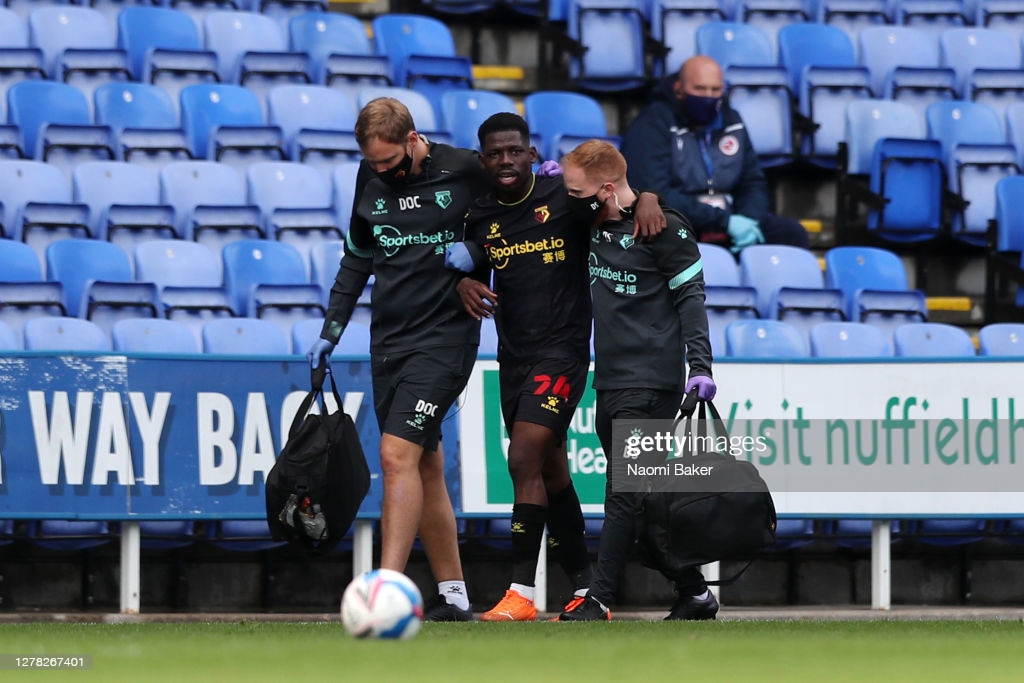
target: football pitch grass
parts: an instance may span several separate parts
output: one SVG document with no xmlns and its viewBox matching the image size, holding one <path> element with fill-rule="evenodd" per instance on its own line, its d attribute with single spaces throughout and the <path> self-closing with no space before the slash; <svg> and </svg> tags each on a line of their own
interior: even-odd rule
<svg viewBox="0 0 1024 683">
<path fill-rule="evenodd" d="M 1024 623 L 1018 620 L 992 621 L 724 621 L 704 623 L 632 621 L 593 623 L 425 624 L 419 634 L 409 641 L 359 641 L 348 636 L 339 622 L 287 623 L 252 621 L 225 623 L 138 623 L 134 624 L 0 623 L 0 653 L 26 655 L 93 655 L 92 671 L 2 671 L 0 681 L 173 681 L 177 683 L 253 681 L 353 681 L 375 683 L 434 681 L 567 681 L 571 683 L 684 681 L 859 681 L 1024 681 Z"/>
</svg>

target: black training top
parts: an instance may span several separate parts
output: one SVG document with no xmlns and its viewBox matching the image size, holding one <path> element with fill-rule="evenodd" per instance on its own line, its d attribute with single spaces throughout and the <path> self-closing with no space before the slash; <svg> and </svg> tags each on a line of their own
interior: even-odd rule
<svg viewBox="0 0 1024 683">
<path fill-rule="evenodd" d="M 588 358 L 591 327 L 591 301 L 586 272 L 589 248 L 588 229 L 573 218 L 568 208 L 567 195 L 562 179 L 556 177 L 536 177 L 530 192 L 523 200 L 511 205 L 499 203 L 493 192 L 477 201 L 467 217 L 466 235 L 467 245 L 477 265 L 488 264 L 493 269 L 494 289 L 498 296 L 495 319 L 499 340 L 499 360 L 503 362 L 555 355 Z"/>
<path fill-rule="evenodd" d="M 375 353 L 388 353 L 426 347 L 457 344 L 478 344 L 480 323 L 467 314 L 456 289 L 461 274 L 445 268 L 445 248 L 463 238 L 465 214 L 473 199 L 488 191 L 491 183 L 475 152 L 437 143 L 429 143 L 429 155 L 423 160 L 423 172 L 399 187 L 384 183 L 364 161 L 359 168 L 353 205 L 353 213 L 339 272 L 331 293 L 329 308 L 321 336 L 336 343 L 372 271 L 375 277 L 371 302 L 371 350 Z"/>
<path fill-rule="evenodd" d="M 694 232 L 683 216 L 671 209 L 663 209 L 669 226 L 653 242 L 646 244 L 631 237 L 634 228 L 631 214 L 620 220 L 606 222 L 591 232 L 590 274 L 594 309 L 596 355 L 594 389 L 641 388 L 682 391 L 685 379 L 684 358 L 688 359 L 692 376 L 711 376 L 711 356 L 701 260 Z"/>
</svg>

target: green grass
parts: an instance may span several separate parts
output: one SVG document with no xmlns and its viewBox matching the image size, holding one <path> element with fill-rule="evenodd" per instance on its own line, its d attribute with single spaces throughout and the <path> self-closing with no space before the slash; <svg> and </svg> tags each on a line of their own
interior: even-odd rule
<svg viewBox="0 0 1024 683">
<path fill-rule="evenodd" d="M 94 659 L 93 671 L 1 672 L 2 681 L 173 681 L 177 683 L 259 681 L 318 683 L 322 681 L 390 682 L 395 681 L 566 681 L 573 683 L 608 681 L 652 683 L 656 681 L 816 681 L 870 681 L 1024 681 L 1024 624 L 1018 621 L 728 621 L 705 623 L 622 622 L 573 624 L 427 624 L 410 642 L 358 641 L 348 637 L 339 623 L 277 623 L 252 621 L 235 623 L 63 624 L 0 624 L 0 652 L 23 654 L 92 654 Z"/>
</svg>

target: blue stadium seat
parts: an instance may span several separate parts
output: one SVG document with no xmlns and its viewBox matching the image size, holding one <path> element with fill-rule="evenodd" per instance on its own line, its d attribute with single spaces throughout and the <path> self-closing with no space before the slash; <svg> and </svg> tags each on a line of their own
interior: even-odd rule
<svg viewBox="0 0 1024 683">
<path fill-rule="evenodd" d="M 118 16 L 118 44 L 128 53 L 135 79 L 142 82 L 159 86 L 167 92 L 177 107 L 179 92 L 190 84 L 218 82 L 218 62 L 216 53 L 203 50 L 198 26 L 188 14 L 166 7 L 127 7 Z"/>
<path fill-rule="evenodd" d="M 19 338 L 20 335 L 16 334 L 13 328 L 9 326 L 6 322 L 0 320 L 0 351 L 22 350 L 22 344 Z"/>
<path fill-rule="evenodd" d="M 608 135 L 607 124 L 602 108 L 596 100 L 586 94 L 561 91 L 537 91 L 529 94 L 523 99 L 524 117 L 531 128 L 531 135 L 540 154 L 544 159 L 558 160 L 581 143 L 592 138 L 605 139 L 618 147 L 620 137 Z"/>
<path fill-rule="evenodd" d="M 242 355 L 291 355 L 291 346 L 288 338 L 277 326 L 270 322 L 253 318 L 214 319 L 204 324 L 202 335 L 204 353 L 213 354 Z"/>
<path fill-rule="evenodd" d="M 40 260 L 35 251 L 24 243 L 8 239 L 0 239 L 0 320 L 14 333 L 20 349 L 23 326 L 27 320 L 41 316 L 66 316 L 67 312 L 64 300 L 63 286 L 58 282 L 44 282 Z"/>
<path fill-rule="evenodd" d="M 971 73 L 968 79 L 964 98 L 988 106 L 994 110 L 1001 121 L 1005 119 L 1007 108 L 1024 101 L 1024 68 L 978 68 Z"/>
<path fill-rule="evenodd" d="M 118 245 L 131 257 L 137 242 L 146 239 L 176 237 L 173 208 L 165 205 L 160 206 L 160 188 L 157 176 L 146 167 L 116 161 L 84 163 L 76 167 L 73 173 L 73 201 L 87 205 L 92 222 L 92 233 L 96 238 L 108 240 Z"/>
<path fill-rule="evenodd" d="M 163 5 L 187 15 L 193 22 L 201 35 L 203 30 L 205 17 L 211 13 L 221 11 L 236 11 L 240 9 L 240 4 L 238 0 L 164 0 Z"/>
<path fill-rule="evenodd" d="M 787 323 L 775 320 L 767 320 L 751 319 L 732 322 L 725 330 L 726 344 L 726 356 L 748 358 L 771 358 L 782 359 L 803 358 L 808 356 L 808 349 L 806 337 L 795 327 Z"/>
<path fill-rule="evenodd" d="M 919 322 L 902 324 L 894 330 L 893 336 L 895 355 L 899 357 L 934 358 L 939 357 L 975 357 L 975 349 L 969 334 L 959 327 L 944 323 Z"/>
<path fill-rule="evenodd" d="M 820 0 L 817 4 L 817 14 L 816 19 L 818 23 L 830 25 L 838 28 L 846 33 L 857 50 L 857 41 L 860 31 L 866 28 L 890 24 L 890 8 L 887 0 Z M 880 93 L 875 91 L 876 97 Z"/>
<path fill-rule="evenodd" d="M 846 548 L 870 548 L 872 541 L 872 533 L 873 521 L 869 519 L 837 519 L 826 521 L 823 528 L 824 533 L 828 539 L 837 545 Z M 891 521 L 890 526 L 891 542 L 895 543 L 901 540 L 895 536 L 903 530 L 899 521 Z"/>
<path fill-rule="evenodd" d="M 266 126 L 261 103 L 255 94 L 243 86 L 224 84 L 211 85 L 198 84 L 187 87 L 180 92 L 181 118 L 194 157 L 229 163 L 236 167 L 243 167 L 254 161 L 281 160 L 285 158 L 283 134 L 278 126 Z"/>
<path fill-rule="evenodd" d="M 83 93 L 73 86 L 49 81 L 35 80 L 15 84 L 8 91 L 8 121 L 20 127 L 26 157 L 47 161 L 67 169 L 75 163 L 87 160 L 110 160 L 116 157 L 113 134 L 109 126 L 92 126 L 92 107 Z M 65 175 L 70 179 L 70 169 Z"/>
<path fill-rule="evenodd" d="M 995 247 L 997 252 L 1024 252 L 1024 176 L 1016 175 L 1003 178 L 996 185 L 995 190 L 996 200 L 995 217 L 997 225 L 997 235 Z"/>
<path fill-rule="evenodd" d="M 362 85 L 393 85 L 391 78 L 391 66 L 387 56 L 374 54 L 373 46 L 363 22 L 354 15 L 336 12 L 325 13 L 309 12 L 291 18 L 288 28 L 290 49 L 294 51 L 305 51 L 310 55 L 316 74 L 316 82 L 346 90 L 348 94 L 354 97 L 354 89 Z"/>
<path fill-rule="evenodd" d="M 709 242 L 699 242 L 698 247 L 700 252 L 704 280 L 706 285 L 731 287 L 740 285 L 740 276 L 736 260 L 732 253 L 724 247 Z"/>
<path fill-rule="evenodd" d="M 868 322 L 890 328 L 908 322 L 925 320 L 927 312 L 923 291 L 909 289 L 906 272 L 901 259 L 889 250 L 874 247 L 845 246 L 830 248 L 826 253 L 826 286 L 842 290 L 848 305 L 847 318 L 852 321 Z"/>
<path fill-rule="evenodd" d="M 218 55 L 219 76 L 222 83 L 237 83 L 263 95 L 273 85 L 289 83 L 309 84 L 313 79 L 313 71 L 309 56 L 303 52 L 291 52 L 283 29 L 272 19 L 259 13 L 242 11 L 213 11 L 204 17 L 204 46 Z"/>
<path fill-rule="evenodd" d="M 937 38 L 941 33 L 950 28 L 965 26 L 970 23 L 968 16 L 968 10 L 963 0 L 900 0 L 894 7 L 893 17 L 894 23 L 910 26 L 930 33 Z"/>
<path fill-rule="evenodd" d="M 240 552 L 263 552 L 286 545 L 288 541 L 277 541 L 273 540 L 267 520 L 221 520 L 208 527 L 209 541 L 214 545 L 225 550 Z M 217 351 L 214 353 L 231 353 L 231 351 Z M 263 352 L 258 350 L 253 352 L 259 354 Z"/>
<path fill-rule="evenodd" d="M 752 66 L 769 67 L 778 65 L 777 53 L 773 51 L 772 44 L 765 32 L 756 26 L 742 23 L 721 21 L 706 23 L 697 29 L 695 39 L 696 54 L 706 55 L 714 59 L 724 71 L 733 66 Z"/>
<path fill-rule="evenodd" d="M 1024 323 L 994 323 L 983 326 L 978 332 L 979 346 L 979 355 L 986 356 L 995 356 L 1019 358 L 1024 357 Z"/>
<path fill-rule="evenodd" d="M 967 205 L 954 212 L 951 229 L 954 236 L 973 244 L 984 245 L 987 239 L 988 223 L 995 213 L 995 185 L 1002 178 L 1019 172 L 1015 147 L 1006 144 L 1001 122 L 993 110 L 982 104 L 971 102 L 952 101 L 932 103 L 925 112 L 929 137 L 941 141 L 946 167 L 948 189 L 966 201 Z"/>
<path fill-rule="evenodd" d="M 1018 0 L 978 0 L 975 11 L 974 24 L 979 27 L 1000 30 L 1013 36 L 1020 41 L 1024 41 L 1024 4 Z"/>
<path fill-rule="evenodd" d="M 426 135 L 429 139 L 441 142 L 450 142 L 451 138 L 450 133 L 443 129 L 438 111 L 426 96 L 414 90 L 402 87 L 382 86 L 368 86 L 359 90 L 357 96 L 357 108 L 361 110 L 368 102 L 381 97 L 388 97 L 396 99 L 403 103 L 409 110 L 416 125 L 416 129 Z"/>
<path fill-rule="evenodd" d="M 432 73 L 454 84 L 463 79 L 466 87 L 471 87 L 472 73 L 470 60 L 457 54 L 451 32 L 447 25 L 435 18 L 412 14 L 389 13 L 376 16 L 372 21 L 372 33 L 376 55 L 388 55 L 392 69 L 391 81 L 397 87 L 412 87 L 417 79 L 430 78 Z M 424 57 L 433 59 L 418 59 Z"/>
<path fill-rule="evenodd" d="M 270 18 L 276 22 L 283 32 L 287 33 L 288 27 L 292 18 L 308 14 L 319 14 L 323 16 L 328 13 L 329 5 L 328 0 L 253 0 L 239 9 L 248 9 Z"/>
<path fill-rule="evenodd" d="M 777 37 L 781 29 L 788 26 L 809 21 L 811 17 L 807 7 L 803 0 L 740 0 L 737 4 L 734 17 L 735 21 L 745 23 L 759 28 L 768 36 L 773 52 L 778 53 L 778 42 Z"/>
<path fill-rule="evenodd" d="M 893 356 L 892 341 L 877 327 L 866 323 L 847 321 L 837 322 L 822 322 L 811 328 L 809 336 L 811 357 L 842 359 L 855 358 L 881 358 Z"/>
<path fill-rule="evenodd" d="M 757 289 L 759 315 L 763 318 L 781 319 L 788 314 L 791 300 L 795 300 L 800 304 L 793 312 L 805 312 L 816 310 L 839 319 L 845 316 L 843 309 L 834 307 L 837 299 L 841 307 L 843 299 L 842 292 L 834 288 L 830 291 L 823 288 L 823 276 L 817 258 L 809 250 L 791 246 L 760 244 L 745 248 L 740 254 L 740 284 Z"/>
<path fill-rule="evenodd" d="M 903 93 L 893 91 L 891 82 L 894 70 L 898 67 L 922 69 L 926 72 L 937 69 L 940 65 L 940 59 L 938 43 L 934 36 L 915 28 L 900 26 L 874 26 L 862 29 L 858 36 L 859 50 L 859 62 L 868 68 L 871 74 L 872 90 L 876 97 L 891 97 L 898 100 Z M 955 97 L 955 91 L 945 92 L 945 97 Z"/>
<path fill-rule="evenodd" d="M 881 199 L 881 204 L 869 208 L 867 229 L 884 239 L 895 242 L 911 242 L 935 239 L 943 228 L 942 204 L 944 188 L 942 147 L 938 141 L 930 139 L 884 138 L 876 142 L 869 178 L 869 190 Z"/>
<path fill-rule="evenodd" d="M 268 234 L 271 238 L 291 245 L 299 251 L 304 263 L 308 263 L 310 251 L 315 245 L 323 242 L 343 239 L 343 234 L 334 213 L 331 183 L 324 175 L 308 165 L 291 162 L 266 162 L 252 165 L 248 170 L 247 179 L 249 201 L 260 207 L 268 228 Z"/>
<path fill-rule="evenodd" d="M 118 138 L 120 144 L 117 158 L 136 163 L 157 166 L 172 160 L 190 159 L 192 154 L 183 130 L 180 126 L 177 106 L 163 88 L 146 83 L 109 83 L 97 88 L 93 96 L 96 123 L 108 125 Z"/>
<path fill-rule="evenodd" d="M 270 240 L 240 240 L 225 245 L 222 251 L 224 283 L 237 311 L 244 312 L 250 317 L 262 317 L 263 311 L 257 310 L 261 287 L 265 285 L 290 285 L 298 296 L 297 305 L 309 309 L 318 309 L 321 318 L 324 314 L 318 285 L 310 285 L 303 259 L 297 250 L 290 245 Z M 311 301 L 305 296 L 311 291 L 317 294 Z"/>
<path fill-rule="evenodd" d="M 0 160 L 0 236 L 22 242 L 21 216 L 25 205 L 30 202 L 68 202 L 71 198 L 70 186 L 59 171 L 50 165 L 38 161 L 26 160 Z"/>
<path fill-rule="evenodd" d="M 797 95 L 799 112 L 815 127 L 803 135 L 801 152 L 812 163 L 828 166 L 834 165 L 839 143 L 843 140 L 844 128 L 843 114 L 848 103 L 871 96 L 870 74 L 867 68 L 858 65 L 853 45 L 849 38 L 842 30 L 828 25 L 812 23 L 798 23 L 783 27 L 778 34 L 780 64 L 786 68 L 790 76 L 793 92 Z"/>
<path fill-rule="evenodd" d="M 728 249 L 714 244 L 702 242 L 698 244 L 701 254 L 701 261 L 705 284 L 705 306 L 707 313 L 713 357 L 719 357 L 725 354 L 725 328 L 733 321 L 758 317 L 757 292 L 753 287 L 741 286 L 739 270 L 735 258 Z"/>
<path fill-rule="evenodd" d="M 182 161 L 167 164 L 160 172 L 161 196 L 162 202 L 174 208 L 178 223 L 178 233 L 185 239 L 201 242 L 218 253 L 223 244 L 233 239 L 266 237 L 258 206 L 249 205 L 244 177 L 230 166 L 210 161 Z"/>
<path fill-rule="evenodd" d="M 196 338 L 187 325 L 177 321 L 159 318 L 151 319 L 135 318 L 119 320 L 112 327 L 113 351 L 121 351 L 172 354 L 194 354 L 201 352 Z"/>
<path fill-rule="evenodd" d="M 503 93 L 485 90 L 453 90 L 443 94 L 441 98 L 441 109 L 444 128 L 452 132 L 453 144 L 458 147 L 479 150 L 479 141 L 477 133 L 480 125 L 493 114 L 503 112 L 516 112 L 515 102 Z"/>
<path fill-rule="evenodd" d="M 41 351 L 111 351 L 111 344 L 103 330 L 95 323 L 84 319 L 72 317 L 54 317 L 45 316 L 34 318 L 26 322 L 23 330 L 25 349 Z"/>
<path fill-rule="evenodd" d="M 333 190 L 334 205 L 339 227 L 341 227 L 343 232 L 347 233 L 353 209 L 355 182 L 361 162 L 348 162 L 336 166 L 331 173 Z"/>
<path fill-rule="evenodd" d="M 968 82 L 975 69 L 1008 69 L 1019 70 L 1021 66 L 1021 47 L 1019 41 L 1012 36 L 999 30 L 973 27 L 947 29 L 939 37 L 941 65 L 953 68 L 957 75 L 957 91 L 965 99 L 968 95 Z"/>
<path fill-rule="evenodd" d="M 986 521 L 982 519 L 924 519 L 912 524 L 906 535 L 928 545 L 947 546 L 956 546 L 970 544 L 981 540 L 986 530 Z"/>
<path fill-rule="evenodd" d="M 44 57 L 42 51 L 38 48 L 30 46 L 28 28 L 25 20 L 16 11 L 0 6 L 0 114 L 6 121 L 6 92 L 12 84 L 26 80 L 46 78 Z"/>
<path fill-rule="evenodd" d="M 330 291 L 334 284 L 340 266 L 340 262 L 344 252 L 344 241 L 326 241 L 313 246 L 310 252 L 310 282 L 319 285 L 324 296 L 324 305 L 326 306 L 329 300 Z"/>
<path fill-rule="evenodd" d="M 650 27 L 651 37 L 666 47 L 668 51 L 666 55 L 656 63 L 655 75 L 668 74 L 677 74 L 684 60 L 699 52 L 697 45 L 697 36 L 701 26 L 720 21 L 724 21 L 727 17 L 718 0 L 652 0 L 650 8 Z"/>
<path fill-rule="evenodd" d="M 138 282 L 133 279 L 129 257 L 116 245 L 99 240 L 69 238 L 52 243 L 46 250 L 47 279 L 63 283 L 69 315 L 92 320 L 108 334 L 116 320 L 131 317 L 158 317 L 159 297 L 156 284 L 148 282 Z"/>
<path fill-rule="evenodd" d="M 354 130 L 357 113 L 355 102 L 346 92 L 319 85 L 281 85 L 270 90 L 267 97 L 269 123 L 280 127 L 284 135 L 291 160 L 311 164 L 329 173 L 329 169 L 338 163 L 360 159 L 359 148 L 355 141 Z"/>
<path fill-rule="evenodd" d="M 925 125 L 923 120 L 913 108 L 905 103 L 882 99 L 864 99 L 850 102 L 845 109 L 845 132 L 843 137 L 848 149 L 846 173 L 853 175 L 866 175 L 871 172 L 874 150 L 877 142 L 883 138 L 897 138 L 920 139 L 925 137 Z"/>
<path fill-rule="evenodd" d="M 358 357 L 363 358 L 369 354 L 370 344 L 370 332 L 368 326 L 359 321 L 351 320 L 331 355 L 332 359 L 344 357 Z M 324 318 L 308 318 L 294 322 L 292 329 L 293 354 L 304 355 L 313 343 L 319 336 L 323 326 Z"/>
<path fill-rule="evenodd" d="M 568 0 L 566 33 L 569 39 L 578 42 L 582 54 L 569 54 L 569 81 L 573 86 L 591 91 L 618 92 L 633 90 L 646 86 L 648 79 L 645 56 L 645 32 L 646 0 Z M 614 50 L 606 49 L 612 45 L 616 46 Z"/>
<path fill-rule="evenodd" d="M 28 21 L 30 44 L 39 47 L 43 52 L 46 72 L 50 78 L 77 86 L 91 101 L 92 91 L 101 84 L 113 81 L 127 81 L 131 77 L 127 53 L 117 47 L 116 35 L 107 17 L 90 7 L 64 6 L 52 6 L 38 8 L 30 13 Z"/>
<path fill-rule="evenodd" d="M 1005 120 L 1007 135 L 1007 140 L 1017 149 L 1021 166 L 1024 167 L 1024 102 L 1017 102 L 1008 105 L 1005 111 Z"/>
</svg>

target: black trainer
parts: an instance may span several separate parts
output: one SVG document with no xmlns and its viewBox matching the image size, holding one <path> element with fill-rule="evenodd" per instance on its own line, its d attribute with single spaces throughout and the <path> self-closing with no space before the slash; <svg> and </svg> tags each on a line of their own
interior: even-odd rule
<svg viewBox="0 0 1024 683">
<path fill-rule="evenodd" d="M 665 620 L 714 620 L 719 609 L 719 604 L 713 593 L 708 590 L 708 597 L 702 599 L 695 596 L 680 597 L 673 606 Z"/>
<path fill-rule="evenodd" d="M 462 609 L 448 602 L 444 596 L 440 595 L 436 595 L 426 607 L 424 615 L 424 621 L 437 622 L 467 622 L 473 620 L 472 604 L 468 609 Z"/>
<path fill-rule="evenodd" d="M 560 615 L 557 620 L 560 621 L 583 621 L 612 620 L 612 615 L 610 611 L 605 609 L 598 601 L 588 595 L 583 598 L 575 598 L 567 605 L 565 610 Z"/>
</svg>

